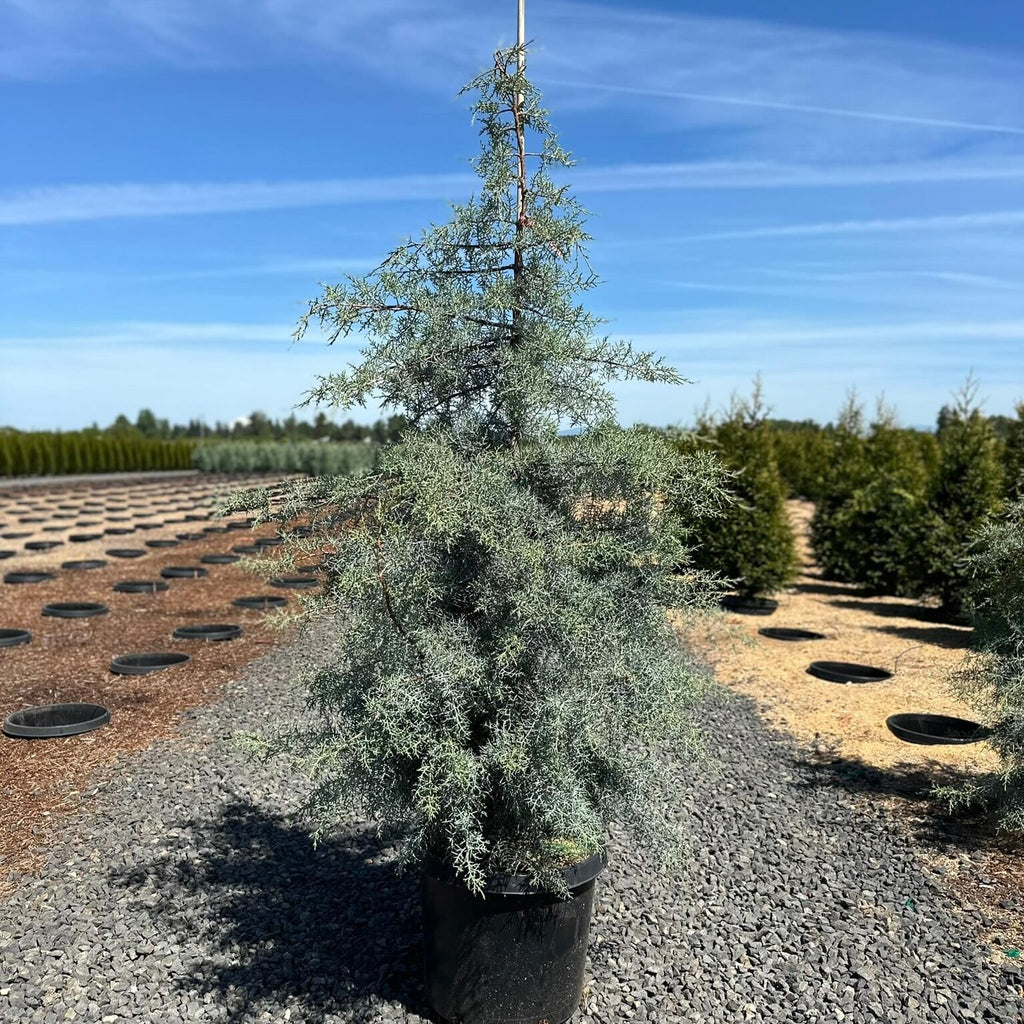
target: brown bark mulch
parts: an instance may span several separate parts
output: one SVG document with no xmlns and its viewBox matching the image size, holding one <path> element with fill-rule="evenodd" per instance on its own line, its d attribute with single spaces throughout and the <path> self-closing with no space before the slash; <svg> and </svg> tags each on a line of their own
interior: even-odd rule
<svg viewBox="0 0 1024 1024">
<path fill-rule="evenodd" d="M 215 699 L 225 683 L 237 677 L 241 668 L 283 637 L 264 613 L 233 607 L 232 598 L 256 594 L 287 596 L 291 610 L 302 600 L 301 592 L 269 588 L 266 574 L 245 572 L 236 565 L 206 565 L 208 578 L 164 580 L 169 590 L 154 594 L 115 594 L 112 584 L 123 579 L 159 580 L 163 566 L 200 565 L 200 555 L 229 552 L 233 545 L 273 534 L 272 526 L 208 535 L 170 549 L 145 549 L 144 541 L 224 524 L 211 520 L 169 524 L 157 529 L 61 547 L 45 553 L 24 552 L 22 540 L 0 540 L 0 548 L 18 546 L 19 554 L 0 563 L 0 573 L 41 569 L 57 571 L 57 579 L 39 584 L 0 584 L 0 627 L 29 629 L 34 637 L 29 645 L 0 648 L 0 718 L 27 706 L 69 702 L 99 703 L 111 711 L 112 723 L 95 731 L 67 738 L 28 740 L 0 736 L 0 892 L 11 886 L 13 875 L 32 869 L 46 843 L 59 835 L 63 817 L 74 810 L 83 791 L 102 784 L 124 756 L 174 734 L 182 712 Z M 185 651 L 192 662 L 146 675 L 113 675 L 108 667 L 115 654 Z M 241 624 L 244 634 L 235 640 L 216 642 L 172 639 L 172 631 L 181 624 Z M 69 601 L 102 602 L 110 613 L 85 620 L 42 617 L 43 604 Z M 0 532 L 31 529 L 37 539 L 63 535 L 42 532 L 42 525 L 66 522 L 47 517 L 47 524 L 17 524 L 18 516 L 35 513 L 12 507 L 10 499 L 0 510 Z M 17 500 L 51 507 L 87 498 L 100 488 L 82 489 L 69 500 L 67 487 L 57 496 L 35 487 L 20 493 Z M 59 570 L 62 560 L 107 558 L 106 568 L 80 571 Z M 124 484 L 119 489 L 103 488 L 102 497 L 109 502 L 137 497 L 138 489 Z M 117 559 L 105 554 L 106 548 L 144 548 L 148 554 L 136 559 Z M 193 498 L 210 493 L 212 484 L 178 483 Z M 94 528 L 71 527 L 72 533 L 103 529 L 113 512 L 87 515 L 104 523 Z M 183 517 L 185 511 L 160 512 L 149 520 Z"/>
</svg>

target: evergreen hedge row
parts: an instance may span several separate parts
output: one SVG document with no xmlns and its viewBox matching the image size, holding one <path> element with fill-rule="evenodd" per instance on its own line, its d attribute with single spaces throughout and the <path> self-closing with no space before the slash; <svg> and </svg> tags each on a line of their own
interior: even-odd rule
<svg viewBox="0 0 1024 1024">
<path fill-rule="evenodd" d="M 990 421 L 979 412 L 973 384 L 968 384 L 951 407 L 943 411 L 936 434 L 899 428 L 892 411 L 881 407 L 872 425 L 866 426 L 861 408 L 851 399 L 840 415 L 833 430 L 830 463 L 812 521 L 812 542 L 825 577 L 862 586 L 872 592 L 911 597 L 938 596 L 949 615 L 962 614 L 969 580 L 965 559 L 972 536 L 1002 507 L 1007 490 L 1006 445 L 999 440 Z"/>
<path fill-rule="evenodd" d="M 38 432 L 0 431 L 0 477 L 163 470 L 179 470 L 191 468 L 194 441 L 164 441 L 99 435 L 89 432 Z"/>
<path fill-rule="evenodd" d="M 259 442 L 231 441 L 220 443 L 207 443 L 196 446 L 192 459 L 193 465 L 201 471 L 221 473 L 253 473 L 268 472 L 303 473 L 313 476 L 357 476 L 370 469 L 376 460 L 378 445 L 365 442 Z"/>
</svg>

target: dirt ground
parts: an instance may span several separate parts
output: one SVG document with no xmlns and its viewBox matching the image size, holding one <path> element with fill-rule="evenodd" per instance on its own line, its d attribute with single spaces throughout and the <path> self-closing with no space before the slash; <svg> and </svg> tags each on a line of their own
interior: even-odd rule
<svg viewBox="0 0 1024 1024">
<path fill-rule="evenodd" d="M 0 562 L 0 574 L 41 569 L 57 572 L 57 578 L 40 584 L 0 584 L 0 627 L 31 630 L 31 644 L 0 648 L 0 718 L 27 706 L 66 702 L 99 703 L 111 710 L 112 723 L 91 733 L 61 739 L 26 740 L 0 736 L 0 892 L 15 873 L 31 869 L 39 848 L 58 832 L 63 815 L 74 809 L 83 790 L 101 785 L 122 756 L 174 733 L 182 712 L 215 699 L 223 684 L 282 636 L 263 613 L 232 606 L 235 597 L 268 593 L 287 597 L 292 608 L 302 599 L 300 592 L 269 588 L 265 575 L 244 571 L 236 564 L 202 566 L 210 572 L 207 578 L 165 580 L 168 590 L 154 594 L 114 593 L 113 583 L 126 579 L 160 580 L 162 567 L 200 565 L 201 555 L 230 552 L 232 546 L 274 533 L 271 526 L 209 534 L 168 549 L 147 549 L 145 542 L 223 525 L 224 521 L 206 519 L 213 495 L 224 490 L 224 483 L 194 479 L 167 484 L 25 488 L 0 499 L 0 548 L 18 552 Z M 191 663 L 146 675 L 113 675 L 109 670 L 110 659 L 120 653 L 185 651 Z M 225 643 L 173 639 L 172 631 L 181 624 L 241 624 L 243 636 Z M 43 617 L 43 604 L 68 601 L 101 602 L 109 607 L 108 614 L 82 619 Z M 160 521 L 161 527 L 80 543 L 66 541 L 67 533 L 99 531 Z M 106 567 L 93 570 L 60 570 L 61 561 L 106 558 Z M 57 537 L 66 543 L 48 552 L 25 552 L 24 542 Z M 122 560 L 105 553 L 116 548 L 144 549 L 145 556 Z M 60 504 L 77 506 L 74 520 L 55 519 Z M 44 525 L 69 525 L 67 532 L 43 532 Z M 101 509 L 82 509 L 83 503 L 102 499 Z M 43 517 L 44 523 L 20 523 L 25 518 Z M 32 531 L 31 536 L 11 538 L 2 535 Z"/>
<path fill-rule="evenodd" d="M 779 609 L 770 616 L 730 615 L 694 636 L 702 653 L 732 687 L 756 699 L 770 723 L 789 732 L 806 744 L 882 768 L 987 770 L 996 764 L 995 756 L 983 743 L 961 746 L 918 746 L 898 741 L 885 726 L 887 716 L 900 712 L 929 712 L 972 718 L 971 709 L 947 693 L 947 679 L 970 645 L 971 628 L 927 622 L 928 606 L 892 597 L 859 597 L 857 587 L 823 580 L 814 563 L 807 536 L 813 507 L 807 502 L 790 502 L 790 513 L 797 529 L 803 571 L 794 586 L 778 597 Z M 806 674 L 807 665 L 816 660 L 843 661 L 879 667 L 894 673 L 892 679 L 872 684 L 835 684 Z M 783 642 L 759 636 L 758 630 L 764 626 L 801 628 L 823 633 L 827 639 L 807 642 Z"/>
<path fill-rule="evenodd" d="M 995 834 L 990 822 L 975 818 L 950 818 L 929 793 L 933 786 L 992 770 L 999 764 L 995 753 L 983 743 L 955 746 L 921 746 L 900 742 L 885 726 L 887 716 L 900 712 L 931 712 L 973 719 L 972 710 L 949 693 L 947 680 L 970 646 L 971 628 L 935 622 L 929 605 L 897 598 L 860 595 L 856 587 L 822 579 L 808 542 L 812 504 L 792 501 L 788 508 L 797 532 L 802 571 L 794 586 L 778 596 L 779 609 L 770 616 L 726 614 L 698 626 L 684 626 L 689 639 L 714 669 L 717 680 L 754 699 L 767 723 L 795 737 L 801 757 L 816 766 L 823 783 L 842 787 L 875 808 L 887 807 L 910 835 L 923 858 L 962 902 L 984 907 L 999 921 L 996 938 L 1010 949 L 1024 947 L 1024 922 L 1020 918 L 1024 880 L 1020 846 Z M 808 675 L 807 666 L 817 660 L 845 661 L 885 668 L 894 674 L 888 681 L 865 684 L 836 684 Z M 758 635 L 764 626 L 802 628 L 825 634 L 826 639 L 806 642 L 781 642 Z"/>
</svg>

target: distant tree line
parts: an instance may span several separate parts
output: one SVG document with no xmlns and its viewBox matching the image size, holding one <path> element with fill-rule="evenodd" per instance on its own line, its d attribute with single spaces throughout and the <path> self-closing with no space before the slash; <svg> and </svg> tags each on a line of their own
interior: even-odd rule
<svg viewBox="0 0 1024 1024">
<path fill-rule="evenodd" d="M 149 409 L 141 409 L 133 423 L 125 414 L 118 415 L 112 424 L 102 429 L 94 424 L 92 430 L 105 435 L 163 440 L 193 439 L 200 440 L 211 438 L 222 440 L 301 441 L 310 440 L 387 442 L 397 437 L 405 422 L 402 417 L 394 416 L 366 425 L 349 419 L 339 424 L 330 419 L 322 412 L 318 412 L 312 422 L 298 419 L 294 414 L 276 421 L 260 410 L 230 423 L 217 421 L 211 426 L 200 419 L 191 419 L 185 424 L 172 424 L 167 418 L 159 418 Z"/>
</svg>

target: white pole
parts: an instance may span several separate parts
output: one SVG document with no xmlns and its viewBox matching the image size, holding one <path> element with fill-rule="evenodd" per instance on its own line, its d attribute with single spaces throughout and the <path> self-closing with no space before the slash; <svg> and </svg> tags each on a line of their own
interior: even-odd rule
<svg viewBox="0 0 1024 1024">
<path fill-rule="evenodd" d="M 525 0 L 518 0 L 517 9 L 517 70 L 520 76 L 524 75 L 525 69 Z M 517 184 L 518 199 L 517 208 L 517 214 L 520 226 L 516 231 L 521 231 L 522 222 L 525 214 L 525 198 L 523 186 L 523 179 L 525 174 L 522 137 L 520 129 L 519 143 L 520 157 L 519 178 Z M 516 99 L 516 115 L 517 128 L 520 123 L 521 113 L 525 98 L 523 92 L 518 92 Z"/>
<path fill-rule="evenodd" d="M 525 0 L 518 0 L 517 37 L 518 54 L 517 61 L 517 69 L 520 76 L 524 75 L 525 69 Z M 518 104 L 521 110 L 524 100 L 524 93 L 518 93 Z"/>
<path fill-rule="evenodd" d="M 518 0 L 517 46 L 519 47 L 518 70 L 521 74 L 525 69 L 525 55 L 522 48 L 525 46 L 525 0 Z"/>
</svg>

